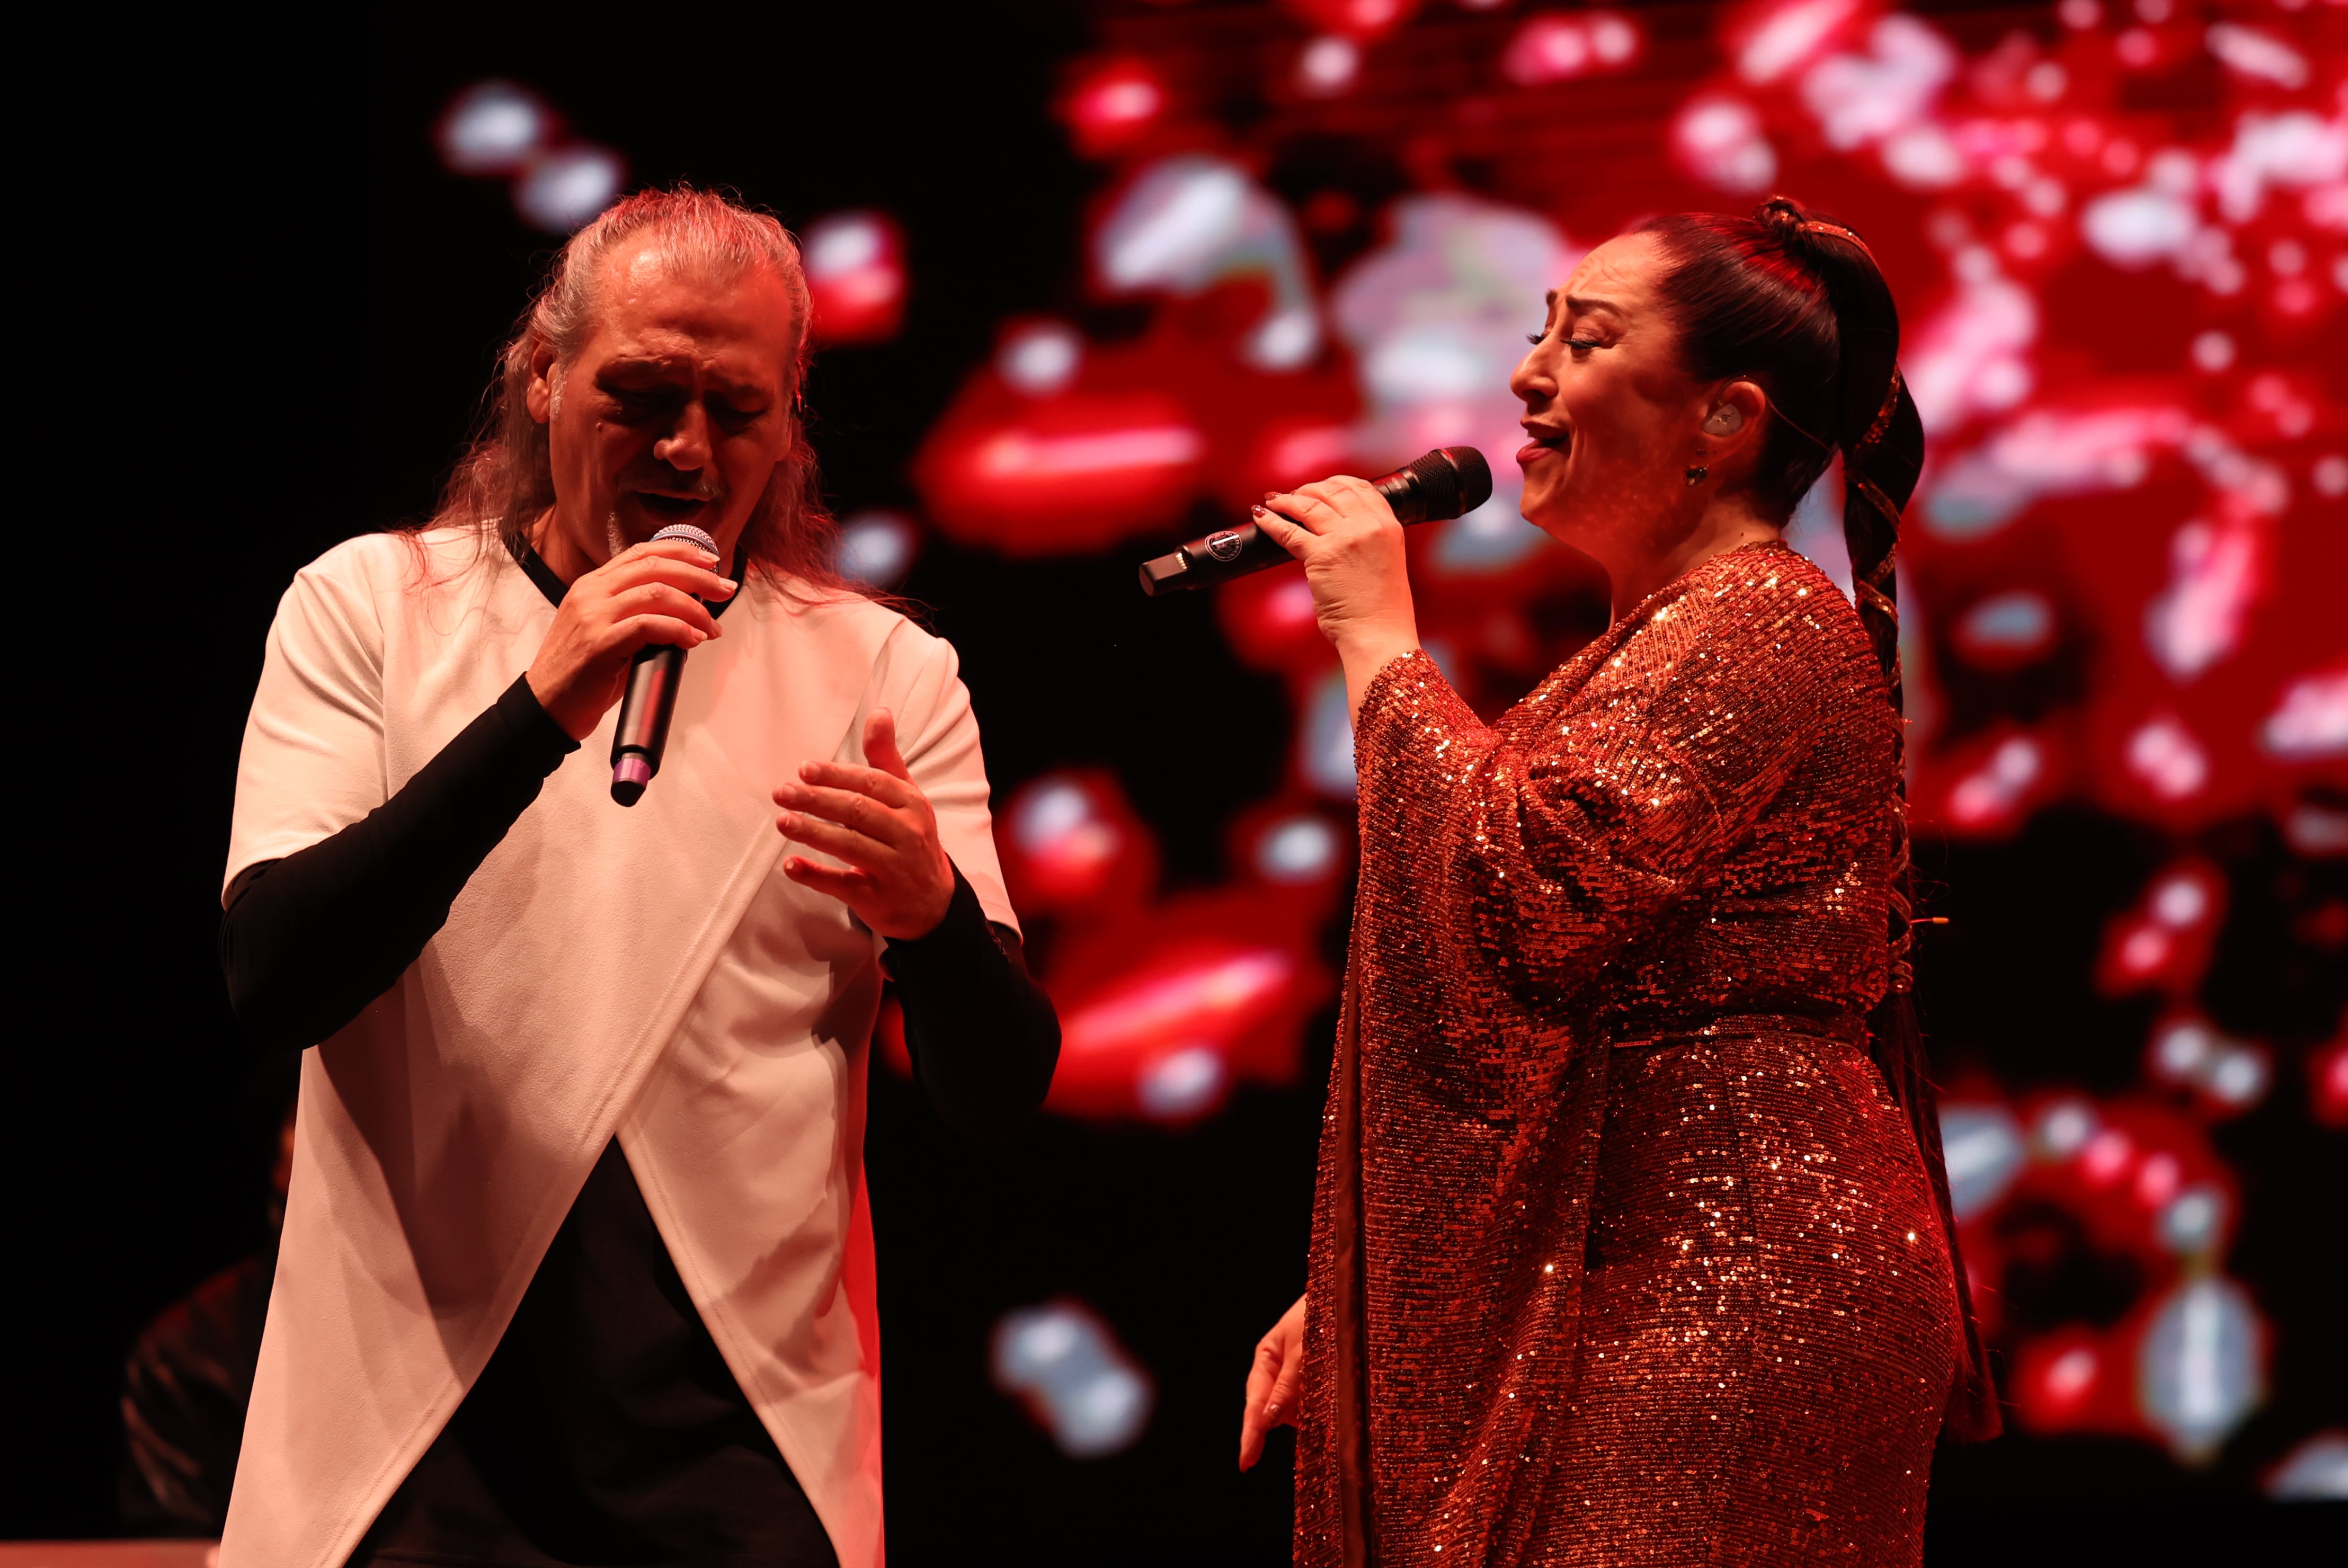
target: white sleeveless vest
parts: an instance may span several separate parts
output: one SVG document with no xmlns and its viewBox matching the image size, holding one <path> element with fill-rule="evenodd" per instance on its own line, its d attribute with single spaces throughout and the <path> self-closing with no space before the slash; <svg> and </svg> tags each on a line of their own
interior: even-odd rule
<svg viewBox="0 0 2348 1568">
<path fill-rule="evenodd" d="M 878 1568 L 883 1558 L 874 1265 L 861 1164 L 868 1043 L 880 996 L 879 940 L 840 904 L 784 878 L 770 790 L 808 759 L 860 759 L 867 713 L 889 707 L 913 776 L 935 807 L 945 847 L 994 921 L 1015 925 L 994 856 L 977 727 L 952 647 L 891 612 L 857 598 L 799 608 L 754 583 L 688 659 L 663 770 L 633 810 L 610 800 L 606 761 L 614 714 L 557 771 L 457 898 L 448 922 L 391 989 L 304 1060 L 282 1250 L 223 1545 L 226 1568 L 340 1565 L 480 1373 L 599 1153 L 615 1135 L 695 1307 L 829 1532 L 844 1568 Z M 300 573 L 278 609 L 242 754 L 227 876 L 324 840 L 382 803 L 527 669 L 554 610 L 500 547 L 438 531 L 419 542 L 377 534 L 341 544 Z"/>
</svg>

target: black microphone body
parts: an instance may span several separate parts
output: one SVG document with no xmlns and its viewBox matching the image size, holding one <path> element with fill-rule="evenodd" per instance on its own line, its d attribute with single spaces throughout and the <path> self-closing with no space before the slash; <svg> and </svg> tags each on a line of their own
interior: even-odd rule
<svg viewBox="0 0 2348 1568">
<path fill-rule="evenodd" d="M 1491 497 L 1492 482 L 1489 467 L 1478 450 L 1469 447 L 1450 447 L 1433 450 L 1404 468 L 1370 481 L 1405 525 L 1456 518 L 1480 506 Z M 1148 596 L 1210 586 L 1292 561 L 1292 557 L 1251 521 L 1189 541 L 1171 553 L 1145 562 L 1138 570 L 1141 587 Z"/>
<path fill-rule="evenodd" d="M 633 657 L 619 713 L 611 756 L 613 772 L 611 797 L 622 806 L 635 805 L 660 768 L 684 668 L 685 649 L 671 645 L 646 645 Z M 717 555 L 716 542 L 704 531 L 688 524 L 666 526 L 654 535 L 654 542 L 681 540 L 695 544 L 714 557 Z"/>
</svg>

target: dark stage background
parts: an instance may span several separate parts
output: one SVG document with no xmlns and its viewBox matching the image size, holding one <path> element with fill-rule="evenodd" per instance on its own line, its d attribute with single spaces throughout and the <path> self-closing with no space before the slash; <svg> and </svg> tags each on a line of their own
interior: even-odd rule
<svg viewBox="0 0 2348 1568">
<path fill-rule="evenodd" d="M 143 1323 L 263 1237 L 271 1127 L 211 953 L 237 742 L 274 601 L 296 568 L 341 538 L 428 511 L 504 335 L 560 234 L 618 188 L 681 179 L 738 190 L 807 237 L 823 341 L 808 398 L 853 567 L 916 602 L 960 650 L 985 735 L 1004 854 L 1071 1045 L 1051 1113 L 1008 1153 L 959 1146 L 894 1072 L 876 1065 L 868 1158 L 881 1256 L 891 1547 L 901 1563 L 1284 1562 L 1288 1447 L 1245 1477 L 1231 1459 L 1249 1347 L 1298 1291 L 1351 845 L 1346 737 L 1324 718 L 1333 664 L 1276 573 L 1215 599 L 1142 600 L 1133 562 L 1262 489 L 1469 439 L 1511 468 L 1507 369 L 1578 252 L 1647 212 L 1794 194 L 1866 230 L 1900 290 L 1935 458 L 1903 543 L 1920 853 L 1941 927 L 1919 964 L 1969 1250 L 2006 1374 L 2013 1432 L 1936 1469 L 1933 1561 L 2209 1561 L 2316 1522 L 2316 1499 L 2348 1497 L 2341 1130 L 2348 1120 L 2348 642 L 2335 601 L 2348 559 L 2348 123 L 2337 5 L 1636 5 L 1106 0 L 1101 4 L 814 7 L 645 20 L 413 5 L 330 24 L 184 21 L 45 46 L 107 134 L 42 150 L 36 183 L 63 200 L 37 339 L 76 372 L 50 463 L 128 540 L 62 613 L 19 604 L 33 640 L 87 648 L 51 727 L 70 749 L 27 822 L 36 991 L 70 994 L 18 1023 L 29 1080 L 10 1534 L 69 1537 L 113 1530 L 121 1356 Z M 1414 545 L 1428 637 L 1476 702 L 1497 710 L 1603 623 L 1600 584 L 1513 519 L 1513 494 Z M 1797 533 L 1833 570 L 1831 530 Z"/>
</svg>

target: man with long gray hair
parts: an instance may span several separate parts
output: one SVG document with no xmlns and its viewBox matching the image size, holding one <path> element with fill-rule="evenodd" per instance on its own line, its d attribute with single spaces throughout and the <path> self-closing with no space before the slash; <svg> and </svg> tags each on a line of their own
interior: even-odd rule
<svg viewBox="0 0 2348 1568">
<path fill-rule="evenodd" d="M 1058 1050 L 1057 1021 L 1026 975 L 993 845 L 977 727 L 951 647 L 839 580 L 799 415 L 809 304 L 796 246 L 776 221 L 705 192 L 637 194 L 573 236 L 506 351 L 483 428 L 429 524 L 345 542 L 300 573 L 279 608 L 243 745 L 223 897 L 222 959 L 240 1018 L 273 1046 L 306 1048 L 283 1246 L 223 1546 L 229 1564 L 833 1563 L 878 1568 L 882 1539 L 873 1261 L 861 1166 L 866 1061 L 885 970 L 897 982 L 918 1077 L 949 1125 L 989 1140 L 1014 1134 L 1042 1101 Z M 658 644 L 688 649 L 664 765 L 633 810 L 615 804 L 596 765 L 638 651 Z M 653 536 L 674 523 L 699 528 L 717 549 Z"/>
</svg>

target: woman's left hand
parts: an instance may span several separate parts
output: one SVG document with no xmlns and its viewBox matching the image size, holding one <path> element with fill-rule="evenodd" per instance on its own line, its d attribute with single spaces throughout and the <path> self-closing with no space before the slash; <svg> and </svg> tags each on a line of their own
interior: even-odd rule
<svg viewBox="0 0 2348 1568">
<path fill-rule="evenodd" d="M 1252 513 L 1253 521 L 1303 563 L 1313 596 L 1319 626 L 1336 648 L 1345 667 L 1351 706 L 1356 710 L 1366 686 L 1388 662 L 1418 647 L 1401 525 L 1378 490 L 1360 479 L 1341 476 L 1270 496 Z"/>
<path fill-rule="evenodd" d="M 848 863 L 844 869 L 823 865 L 798 854 L 787 857 L 782 869 L 791 880 L 839 899 L 870 929 L 886 939 L 911 940 L 927 935 L 942 923 L 954 894 L 954 871 L 939 838 L 934 809 L 915 784 L 896 743 L 893 717 L 879 709 L 868 717 L 862 742 L 870 768 L 838 762 L 808 763 L 800 768 L 801 783 L 776 788 L 777 830 L 788 838 Z"/>
</svg>

